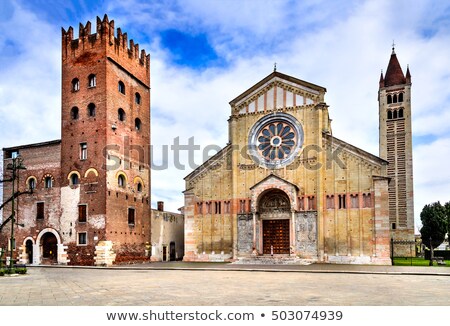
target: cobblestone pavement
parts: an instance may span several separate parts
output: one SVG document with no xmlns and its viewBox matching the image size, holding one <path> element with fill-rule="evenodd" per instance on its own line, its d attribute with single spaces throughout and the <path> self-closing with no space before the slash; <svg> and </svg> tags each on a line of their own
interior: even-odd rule
<svg viewBox="0 0 450 326">
<path fill-rule="evenodd" d="M 110 268 L 30 267 L 27 275 L 14 277 L 0 277 L 0 305 L 41 306 L 113 306 L 251 306 L 360 305 L 389 306 L 424 305 L 442 306 L 450 305 L 450 268 L 435 268 L 367 267 L 316 265 L 298 267 L 288 266 L 283 267 L 265 266 L 237 266 L 229 264 L 190 264 L 180 263 L 168 264 L 167 263 Z"/>
</svg>

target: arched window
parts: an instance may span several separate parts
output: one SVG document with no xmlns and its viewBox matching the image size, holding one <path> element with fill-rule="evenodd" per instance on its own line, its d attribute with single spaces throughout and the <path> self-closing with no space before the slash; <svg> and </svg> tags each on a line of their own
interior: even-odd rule
<svg viewBox="0 0 450 326">
<path fill-rule="evenodd" d="M 70 185 L 73 185 L 74 186 L 79 184 L 79 178 L 77 174 L 76 173 L 72 173 L 70 176 Z"/>
<path fill-rule="evenodd" d="M 95 117 L 96 113 L 96 108 L 95 104 L 91 103 L 88 106 L 88 116 L 91 117 Z"/>
<path fill-rule="evenodd" d="M 403 118 L 404 116 L 404 111 L 402 107 L 399 111 L 399 115 L 398 116 L 399 118 Z"/>
<path fill-rule="evenodd" d="M 398 98 L 398 102 L 403 102 L 403 93 L 399 93 Z"/>
<path fill-rule="evenodd" d="M 118 85 L 118 89 L 120 93 L 125 94 L 125 86 L 123 82 L 121 81 L 119 81 Z"/>
<path fill-rule="evenodd" d="M 88 87 L 96 87 L 96 76 L 95 74 L 91 74 L 90 76 L 89 74 L 88 81 Z"/>
<path fill-rule="evenodd" d="M 389 110 L 387 113 L 387 119 L 392 119 L 392 111 Z"/>
<path fill-rule="evenodd" d="M 122 174 L 118 176 L 118 186 L 124 188 L 126 183 L 124 175 L 122 175 Z"/>
<path fill-rule="evenodd" d="M 137 91 L 135 94 L 135 103 L 139 105 L 141 104 L 141 97 L 139 93 Z"/>
<path fill-rule="evenodd" d="M 44 183 L 45 188 L 50 189 L 48 188 L 52 188 L 53 184 L 52 178 L 51 176 L 47 176 L 46 178 L 45 176 Z"/>
<path fill-rule="evenodd" d="M 393 97 L 393 103 L 397 103 L 397 94 L 394 94 Z"/>
<path fill-rule="evenodd" d="M 118 111 L 118 120 L 121 121 L 125 121 L 126 116 L 125 111 L 121 108 L 119 108 Z"/>
<path fill-rule="evenodd" d="M 36 187 L 36 179 L 33 177 L 29 179 L 28 182 L 28 189 L 30 190 L 34 190 Z"/>
<path fill-rule="evenodd" d="M 141 127 L 141 120 L 138 118 L 136 118 L 135 121 L 135 127 L 136 131 L 140 131 Z"/>
<path fill-rule="evenodd" d="M 392 97 L 389 93 L 389 95 L 387 95 L 387 104 L 391 104 L 392 102 Z"/>
<path fill-rule="evenodd" d="M 397 119 L 398 118 L 397 114 L 397 110 L 394 110 L 393 115 L 393 119 Z"/>
<path fill-rule="evenodd" d="M 73 107 L 71 110 L 71 116 L 72 120 L 77 120 L 79 117 L 79 111 L 78 107 Z"/>
<path fill-rule="evenodd" d="M 137 192 L 142 192 L 143 186 L 142 188 L 142 183 L 140 182 L 138 182 L 136 186 Z"/>
<path fill-rule="evenodd" d="M 72 91 L 75 91 L 73 92 L 79 91 L 79 87 L 80 87 L 79 83 L 79 79 L 78 78 L 74 78 L 72 81 Z"/>
</svg>

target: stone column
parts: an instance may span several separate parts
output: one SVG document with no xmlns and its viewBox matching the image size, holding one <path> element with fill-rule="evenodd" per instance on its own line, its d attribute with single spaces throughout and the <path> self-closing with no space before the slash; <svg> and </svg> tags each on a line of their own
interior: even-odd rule
<svg viewBox="0 0 450 326">
<path fill-rule="evenodd" d="M 253 254 L 256 249 L 256 212 L 254 211 L 252 212 L 253 216 L 253 239 L 252 252 Z"/>
<path fill-rule="evenodd" d="M 293 208 L 291 211 L 291 242 L 290 255 L 295 254 L 296 242 L 296 234 L 295 229 L 296 231 L 295 215 L 295 211 Z"/>
</svg>

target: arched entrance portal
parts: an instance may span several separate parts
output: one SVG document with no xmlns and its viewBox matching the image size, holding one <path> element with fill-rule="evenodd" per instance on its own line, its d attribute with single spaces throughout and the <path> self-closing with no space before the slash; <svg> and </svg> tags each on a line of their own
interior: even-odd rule
<svg viewBox="0 0 450 326">
<path fill-rule="evenodd" d="M 262 222 L 262 244 L 263 254 L 290 254 L 290 229 L 291 207 L 289 198 L 283 190 L 273 189 L 263 194 L 259 202 L 258 209 L 259 215 Z"/>
<path fill-rule="evenodd" d="M 53 233 L 49 232 L 48 232 L 43 235 L 41 239 L 42 253 L 42 264 L 50 264 L 57 263 L 57 247 L 58 241 L 56 237 Z"/>
</svg>

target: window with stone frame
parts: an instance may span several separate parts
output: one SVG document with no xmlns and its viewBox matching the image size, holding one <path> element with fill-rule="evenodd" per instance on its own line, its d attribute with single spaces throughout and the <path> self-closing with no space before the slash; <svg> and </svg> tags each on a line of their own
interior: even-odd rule
<svg viewBox="0 0 450 326">
<path fill-rule="evenodd" d="M 87 150 L 88 149 L 87 144 L 86 142 L 82 142 L 84 143 L 80 143 L 80 160 L 86 160 L 88 156 L 86 155 L 88 155 Z"/>
<path fill-rule="evenodd" d="M 88 86 L 89 88 L 96 87 L 96 76 L 95 74 L 91 74 L 90 76 L 89 74 L 88 81 Z"/>
<path fill-rule="evenodd" d="M 72 91 L 75 92 L 79 91 L 80 87 L 79 79 L 78 78 L 74 78 L 72 81 Z"/>
<path fill-rule="evenodd" d="M 81 223 L 86 223 L 87 221 L 87 205 L 85 204 L 82 204 L 78 205 L 78 222 Z"/>
<path fill-rule="evenodd" d="M 307 200 L 308 204 L 308 210 L 316 210 L 316 203 L 315 196 L 308 196 Z"/>
<path fill-rule="evenodd" d="M 53 181 L 51 176 L 46 176 L 44 180 L 44 187 L 47 189 L 49 189 L 53 187 Z"/>
<path fill-rule="evenodd" d="M 203 214 L 203 202 L 197 202 L 197 210 L 198 214 Z"/>
<path fill-rule="evenodd" d="M 372 201 L 371 194 L 369 193 L 364 193 L 363 196 L 363 208 L 371 208 L 372 206 Z"/>
<path fill-rule="evenodd" d="M 339 206 L 337 207 L 340 209 L 346 209 L 346 196 L 345 194 L 342 194 L 338 195 Z"/>
<path fill-rule="evenodd" d="M 81 246 L 83 245 L 87 245 L 87 232 L 79 232 L 78 234 L 77 241 L 77 245 Z"/>
<path fill-rule="evenodd" d="M 221 203 L 220 201 L 216 201 L 215 204 L 215 214 L 221 214 Z"/>
</svg>

